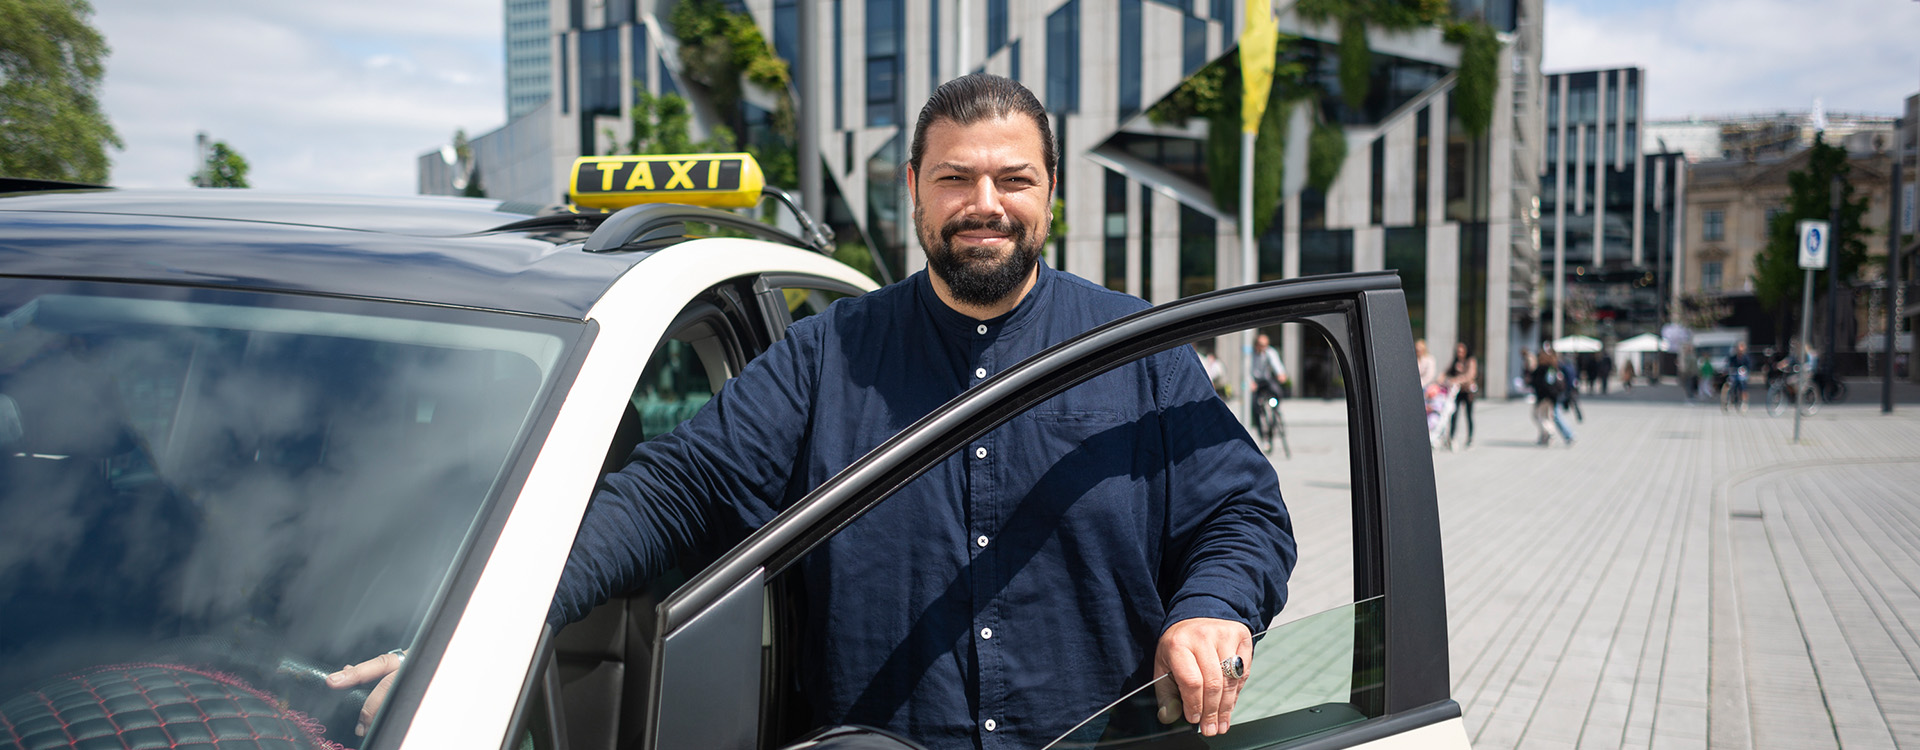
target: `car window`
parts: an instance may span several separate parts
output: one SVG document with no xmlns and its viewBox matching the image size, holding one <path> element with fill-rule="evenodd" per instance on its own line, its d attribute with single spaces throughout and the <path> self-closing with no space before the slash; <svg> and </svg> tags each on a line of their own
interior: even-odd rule
<svg viewBox="0 0 1920 750">
<path fill-rule="evenodd" d="M 770 274 L 762 278 L 769 288 L 778 290 L 785 305 L 787 322 L 796 322 L 807 317 L 824 312 L 834 301 L 862 294 L 861 290 L 832 279 L 802 274 Z"/>
<path fill-rule="evenodd" d="M 1232 714 L 1232 729 L 1221 735 L 1202 737 L 1183 719 L 1161 723 L 1156 687 L 1170 679 L 1166 676 L 1135 689 L 1047 745 L 1047 749 L 1076 750 L 1095 748 L 1206 748 L 1239 750 L 1266 747 L 1379 716 L 1382 705 L 1375 697 L 1380 688 L 1377 665 L 1385 636 L 1380 626 L 1380 597 L 1297 618 L 1253 636 L 1251 645 L 1240 650 L 1253 653 Z"/>
<path fill-rule="evenodd" d="M 126 689 L 175 679 L 257 702 L 262 722 L 290 723 L 317 740 L 352 742 L 358 698 L 326 689 L 318 678 L 341 665 L 414 642 L 480 512 L 503 485 L 516 444 L 580 326 L 521 317 L 390 304 L 234 292 L 0 279 L 0 723 L 25 724 L 41 709 L 87 711 L 78 692 L 69 704 L 48 704 L 33 695 L 68 694 L 77 681 Z"/>
</svg>

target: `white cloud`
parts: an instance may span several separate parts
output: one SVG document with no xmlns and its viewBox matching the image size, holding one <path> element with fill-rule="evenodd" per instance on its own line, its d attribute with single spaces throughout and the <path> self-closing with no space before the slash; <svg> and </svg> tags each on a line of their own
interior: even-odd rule
<svg viewBox="0 0 1920 750">
<path fill-rule="evenodd" d="M 260 188 L 389 194 L 414 193 L 416 155 L 449 140 L 456 127 L 477 134 L 503 123 L 501 7 L 497 0 L 410 0 L 404 3 L 346 0 L 324 2 L 187 0 L 162 4 L 131 0 L 96 0 L 94 21 L 112 47 L 102 102 L 127 147 L 114 155 L 113 184 L 124 186 L 184 187 L 195 166 L 194 135 L 200 130 L 231 145 L 251 162 L 250 183 Z"/>
<path fill-rule="evenodd" d="M 1904 98 L 1920 89 L 1920 47 L 1912 42 L 1920 24 L 1920 3 L 1879 0 L 1689 0 L 1679 3 L 1595 0 L 1556 0 L 1546 10 L 1544 67 L 1550 72 L 1639 65 L 1648 71 L 1648 117 L 1663 118 L 1810 109 L 1817 97 L 1833 112 L 1896 114 Z"/>
</svg>

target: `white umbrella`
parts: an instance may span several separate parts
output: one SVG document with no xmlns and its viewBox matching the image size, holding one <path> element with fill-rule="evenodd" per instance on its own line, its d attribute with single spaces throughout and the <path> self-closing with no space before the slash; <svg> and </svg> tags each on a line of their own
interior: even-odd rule
<svg viewBox="0 0 1920 750">
<path fill-rule="evenodd" d="M 1615 346 L 1615 352 L 1620 353 L 1653 352 L 1668 350 L 1667 342 L 1652 333 L 1644 333 L 1622 341 Z"/>
<path fill-rule="evenodd" d="M 1571 335 L 1551 342 L 1555 352 L 1569 353 L 1600 352 L 1603 346 L 1599 340 L 1591 337 L 1579 335 Z"/>
</svg>

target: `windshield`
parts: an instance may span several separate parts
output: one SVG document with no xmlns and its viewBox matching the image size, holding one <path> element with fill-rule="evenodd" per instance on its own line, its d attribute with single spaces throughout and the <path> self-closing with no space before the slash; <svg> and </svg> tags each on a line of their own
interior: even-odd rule
<svg viewBox="0 0 1920 750">
<path fill-rule="evenodd" d="M 270 716 L 245 715 L 257 733 L 276 720 L 313 740 L 351 741 L 358 696 L 331 693 L 317 682 L 322 673 L 414 640 L 575 329 L 562 322 L 403 305 L 199 290 L 0 279 L 0 725 L 17 726 L 49 710 L 82 711 L 88 695 L 107 706 L 118 690 L 136 692 L 164 717 L 165 700 L 150 692 L 156 680 L 195 696 L 222 695 L 220 706 L 250 705 Z M 222 715 L 201 701 L 200 716 Z"/>
</svg>

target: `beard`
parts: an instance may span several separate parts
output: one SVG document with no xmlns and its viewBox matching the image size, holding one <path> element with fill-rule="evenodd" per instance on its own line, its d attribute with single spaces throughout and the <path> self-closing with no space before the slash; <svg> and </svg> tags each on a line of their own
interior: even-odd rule
<svg viewBox="0 0 1920 750">
<path fill-rule="evenodd" d="M 937 235 L 927 225 L 922 208 L 915 206 L 914 219 L 927 255 L 928 269 L 945 283 L 956 300 L 970 305 L 989 306 L 1002 302 L 1021 288 L 1036 266 L 1044 238 L 1034 237 L 1027 223 L 1013 217 L 985 218 L 956 218 L 939 227 Z M 958 232 L 983 229 L 1004 234 L 1011 238 L 1012 246 L 1005 257 L 997 257 L 991 248 L 955 246 L 954 239 Z"/>
</svg>

